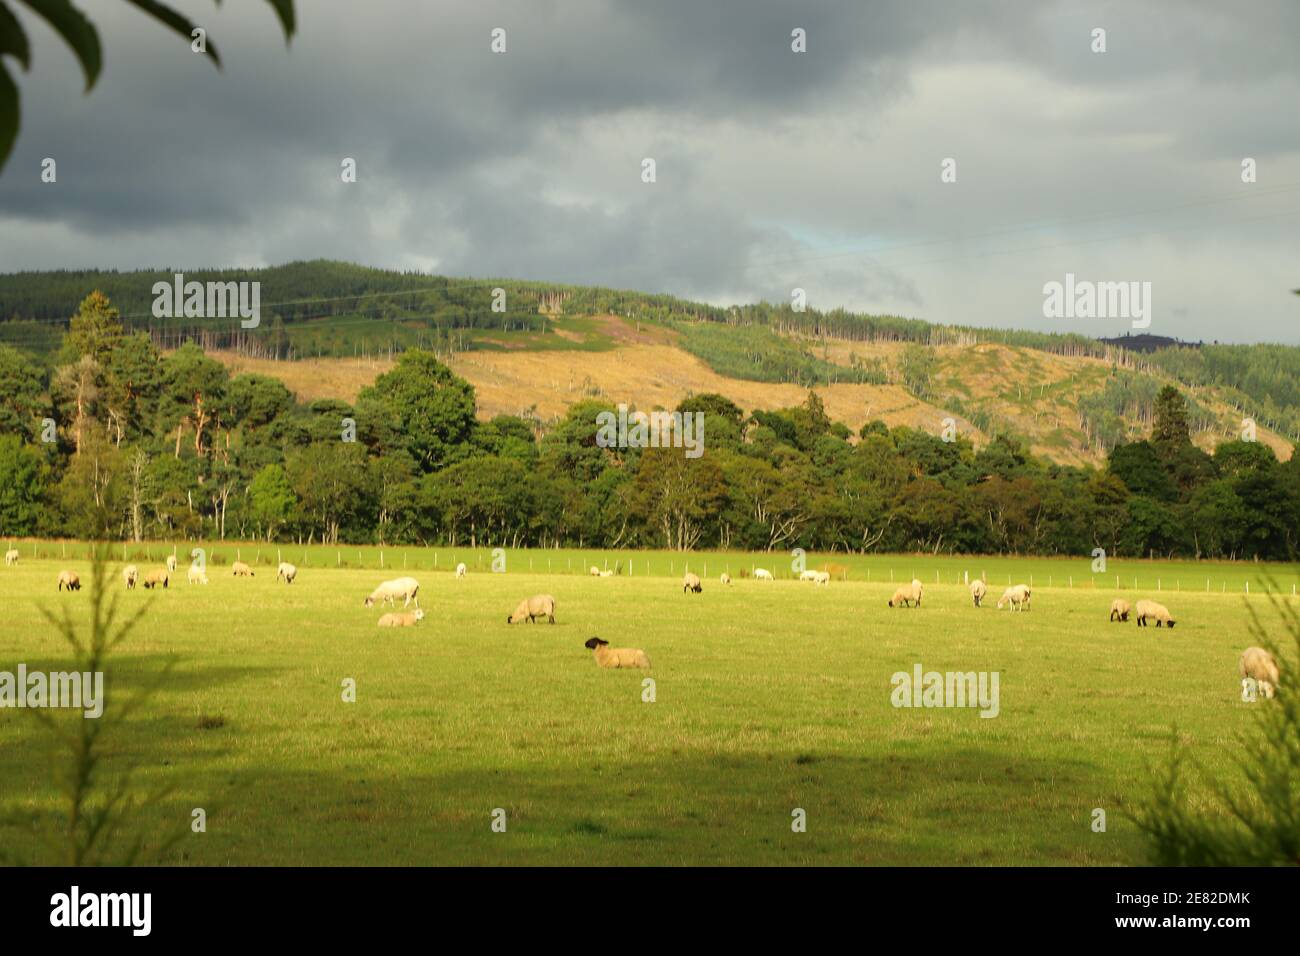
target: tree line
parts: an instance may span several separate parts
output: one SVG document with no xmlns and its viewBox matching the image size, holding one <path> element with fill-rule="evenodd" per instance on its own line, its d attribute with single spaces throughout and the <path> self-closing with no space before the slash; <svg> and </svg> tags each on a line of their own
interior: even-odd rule
<svg viewBox="0 0 1300 956">
<path fill-rule="evenodd" d="M 676 410 L 704 413 L 704 455 L 688 459 L 679 448 L 613 448 L 597 444 L 598 416 L 614 403 L 582 400 L 551 424 L 509 415 L 477 420 L 474 389 L 427 351 L 409 349 L 351 404 L 331 399 L 300 404 L 278 379 L 254 374 L 234 375 L 191 342 L 163 355 L 146 333 L 128 331 L 109 299 L 98 291 L 83 300 L 49 366 L 10 346 L 0 346 L 0 536 L 36 535 L 137 541 L 151 538 L 523 546 L 712 548 L 1088 555 L 1099 546 L 1114 556 L 1291 559 L 1300 533 L 1300 460 L 1279 461 L 1267 444 L 1225 440 L 1210 455 L 1190 442 L 1189 405 L 1175 387 L 1155 395 L 1151 438 L 1114 447 L 1104 468 L 1064 466 L 1034 455 L 1013 435 L 1002 434 L 977 449 L 967 437 L 870 422 L 857 433 L 828 417 L 815 391 L 798 407 L 748 412 L 716 393 L 689 396 Z"/>
</svg>

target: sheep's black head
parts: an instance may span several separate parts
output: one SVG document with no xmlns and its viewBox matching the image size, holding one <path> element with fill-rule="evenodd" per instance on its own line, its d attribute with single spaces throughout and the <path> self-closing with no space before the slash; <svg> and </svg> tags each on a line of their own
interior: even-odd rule
<svg viewBox="0 0 1300 956">
<path fill-rule="evenodd" d="M 603 640 L 598 637 L 593 636 L 585 642 L 584 646 L 593 650 L 602 645 L 608 645 L 609 642 Z"/>
<path fill-rule="evenodd" d="M 1176 622 L 1172 619 L 1171 619 L 1167 622 L 1167 626 L 1171 629 L 1174 627 Z"/>
</svg>

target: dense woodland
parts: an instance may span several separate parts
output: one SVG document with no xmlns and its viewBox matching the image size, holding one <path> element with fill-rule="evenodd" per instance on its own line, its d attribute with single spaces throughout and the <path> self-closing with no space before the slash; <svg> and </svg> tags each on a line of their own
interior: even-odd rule
<svg viewBox="0 0 1300 956">
<path fill-rule="evenodd" d="M 679 408 L 705 414 L 705 454 L 692 460 L 679 449 L 613 449 L 596 444 L 597 415 L 613 403 L 585 400 L 549 426 L 512 416 L 476 421 L 474 389 L 426 351 L 411 348 L 351 406 L 331 399 L 301 406 L 276 378 L 229 372 L 191 342 L 164 357 L 146 332 L 130 332 L 107 297 L 97 292 L 81 302 L 50 365 L 11 346 L 0 346 L 0 536 L 53 535 L 111 539 L 198 538 L 532 546 L 714 548 L 1013 553 L 1088 555 L 1097 546 L 1114 555 L 1291 559 L 1300 533 L 1300 456 L 1280 464 L 1266 444 L 1233 440 L 1206 455 L 1189 441 L 1189 406 L 1172 386 L 1155 395 L 1151 438 L 1115 447 L 1104 470 L 1064 467 L 1033 457 L 1013 438 L 1002 436 L 976 450 L 969 441 L 871 422 L 856 435 L 828 418 L 814 392 L 797 408 L 747 413 L 719 395 L 695 395 Z"/>
</svg>

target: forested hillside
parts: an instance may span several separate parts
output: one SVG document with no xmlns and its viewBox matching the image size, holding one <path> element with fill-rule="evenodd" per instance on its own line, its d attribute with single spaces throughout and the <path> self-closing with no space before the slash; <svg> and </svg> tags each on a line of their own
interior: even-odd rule
<svg viewBox="0 0 1300 956">
<path fill-rule="evenodd" d="M 998 436 L 977 450 L 967 438 L 870 421 L 855 432 L 830 418 L 816 392 L 790 408 L 747 411 L 719 394 L 696 394 L 679 403 L 678 411 L 704 415 L 704 454 L 689 458 L 681 448 L 604 448 L 597 440 L 598 416 L 615 406 L 602 398 L 579 401 L 549 427 L 517 415 L 477 418 L 475 389 L 426 350 L 407 350 L 351 403 L 326 399 L 303 405 L 274 377 L 229 372 L 192 342 L 164 355 L 144 332 L 128 332 L 109 299 L 97 292 L 83 300 L 48 370 L 10 346 L 0 346 L 0 536 L 52 535 L 137 540 L 153 537 L 557 546 L 921 551 L 1090 555 L 1099 546 L 1112 555 L 1292 558 L 1300 539 L 1300 457 L 1281 463 L 1263 443 L 1228 439 L 1208 454 L 1191 443 L 1189 406 L 1176 388 L 1166 386 L 1155 396 L 1150 439 L 1117 445 L 1102 468 L 1060 466 L 1031 454 L 1014 437 Z"/>
</svg>

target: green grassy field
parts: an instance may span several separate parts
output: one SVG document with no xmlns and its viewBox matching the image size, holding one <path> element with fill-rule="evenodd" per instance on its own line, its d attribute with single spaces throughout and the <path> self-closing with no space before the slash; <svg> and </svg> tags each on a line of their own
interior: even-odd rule
<svg viewBox="0 0 1300 956">
<path fill-rule="evenodd" d="M 252 579 L 232 579 L 233 545 L 210 549 L 210 585 L 178 583 L 166 592 L 121 591 L 126 607 L 153 603 L 118 655 L 120 670 L 109 680 L 108 696 L 142 685 L 174 657 L 171 677 L 118 737 L 119 758 L 136 763 L 141 786 L 168 785 L 172 793 L 139 824 L 152 832 L 187 824 L 194 807 L 208 815 L 207 832 L 184 837 L 163 863 L 224 864 L 1121 864 L 1142 862 L 1142 841 L 1119 810 L 1147 792 L 1175 724 L 1197 759 L 1217 774 L 1233 767 L 1234 741 L 1251 727 L 1251 704 L 1241 703 L 1236 656 L 1250 643 L 1243 605 L 1249 599 L 1267 616 L 1266 600 L 1241 588 L 1252 569 L 1130 563 L 1119 574 L 1159 579 L 1178 626 L 1173 632 L 1107 623 L 1112 588 L 1082 586 L 1089 563 L 891 556 L 844 561 L 851 566 L 849 581 L 819 588 L 793 581 L 738 581 L 729 589 L 716 582 L 730 559 L 733 575 L 751 559 L 741 555 L 691 555 L 692 568 L 709 569 L 702 595 L 684 595 L 667 573 L 682 555 L 611 554 L 633 573 L 603 580 L 576 573 L 605 556 L 583 552 L 508 552 L 506 573 L 475 572 L 458 582 L 448 570 L 433 571 L 434 551 L 281 548 L 302 566 L 297 584 L 279 586 L 265 569 Z M 58 670 L 67 665 L 67 649 L 38 611 L 69 606 L 78 620 L 86 617 L 87 593 L 55 593 L 61 566 L 89 577 L 84 545 L 22 544 L 17 567 L 0 568 L 0 669 Z M 50 740 L 30 714 L 0 709 L 0 814 L 51 814 Z M 890 704 L 891 674 L 924 670 L 997 671 L 1000 676 L 1000 714 L 983 720 L 975 709 L 897 709 Z M 415 629 L 380 630 L 362 599 L 380 579 L 406 568 L 420 578 L 427 618 Z M 1036 582 L 1032 612 L 975 609 L 955 578 L 961 570 L 987 570 L 994 600 L 1004 573 Z M 654 665 L 650 672 L 597 669 L 582 641 L 596 633 L 616 645 L 644 648 Z M 922 609 L 887 608 L 889 567 L 906 568 L 928 582 Z M 557 624 L 509 626 L 504 622 L 519 598 L 547 591 L 557 598 Z M 0 847 L 19 860 L 44 860 L 29 826 L 0 826 Z M 490 563 L 489 551 L 458 551 L 472 570 Z M 792 810 L 801 808 L 808 822 L 804 834 L 791 832 Z M 1106 833 L 1090 827 L 1094 807 L 1109 815 Z M 506 810 L 507 832 L 492 832 L 493 809 Z M 1295 569 L 1271 568 L 1289 594 Z M 342 701 L 342 681 L 356 680 L 356 703 Z M 643 678 L 654 678 L 655 701 L 643 702 Z M 453 548 L 438 552 L 438 568 L 452 567 Z M 1061 579 L 1082 568 L 1071 589 Z"/>
</svg>

